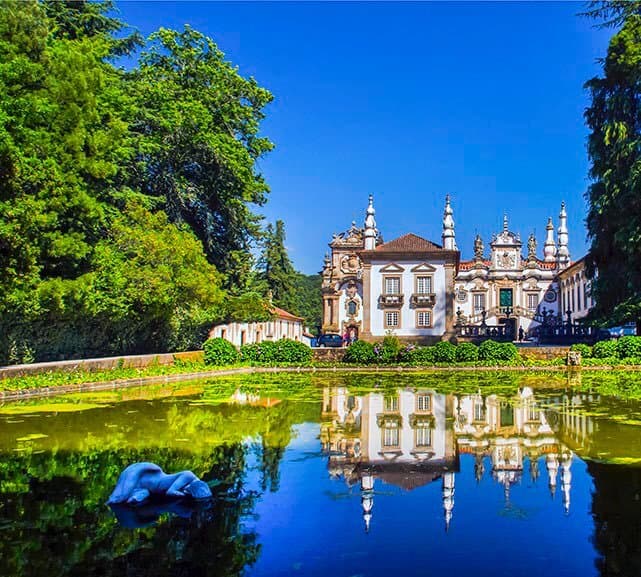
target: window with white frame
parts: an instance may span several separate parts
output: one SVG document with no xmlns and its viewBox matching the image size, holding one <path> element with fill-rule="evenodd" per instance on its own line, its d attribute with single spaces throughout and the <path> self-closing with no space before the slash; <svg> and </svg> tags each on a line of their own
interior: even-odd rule
<svg viewBox="0 0 641 577">
<path fill-rule="evenodd" d="M 399 442 L 399 431 L 398 427 L 383 427 L 383 447 L 398 447 L 400 443 Z"/>
<path fill-rule="evenodd" d="M 396 276 L 388 276 L 384 278 L 384 290 L 385 294 L 390 295 L 396 295 L 400 294 L 400 277 Z"/>
<path fill-rule="evenodd" d="M 528 293 L 527 296 L 527 304 L 528 308 L 530 311 L 534 311 L 537 309 L 539 302 L 539 297 L 538 293 Z"/>
<path fill-rule="evenodd" d="M 420 393 L 416 395 L 416 410 L 419 412 L 426 412 L 431 411 L 431 395 L 424 393 Z"/>
<path fill-rule="evenodd" d="M 386 396 L 384 399 L 384 412 L 398 412 L 399 402 L 398 396 Z"/>
<path fill-rule="evenodd" d="M 432 429 L 425 425 L 420 425 L 415 430 L 415 447 L 432 447 Z"/>
<path fill-rule="evenodd" d="M 399 311 L 386 311 L 385 314 L 385 328 L 393 328 L 398 327 L 400 323 L 399 320 Z"/>
<path fill-rule="evenodd" d="M 432 327 L 432 315 L 431 311 L 418 311 L 416 314 L 416 327 Z"/>
<path fill-rule="evenodd" d="M 486 304 L 485 293 L 473 293 L 473 301 L 474 313 L 478 314 L 479 313 L 486 309 Z"/>
<path fill-rule="evenodd" d="M 426 294 L 433 294 L 433 287 L 432 276 L 416 276 L 416 290 L 417 294 L 425 295 Z"/>
<path fill-rule="evenodd" d="M 477 421 L 484 421 L 485 419 L 485 413 L 484 406 L 482 401 L 476 401 L 474 404 L 474 420 Z"/>
</svg>

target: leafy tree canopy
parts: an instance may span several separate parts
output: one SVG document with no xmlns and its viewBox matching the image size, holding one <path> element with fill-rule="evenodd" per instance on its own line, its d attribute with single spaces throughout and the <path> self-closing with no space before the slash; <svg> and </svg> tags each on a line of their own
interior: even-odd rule
<svg viewBox="0 0 641 577">
<path fill-rule="evenodd" d="M 591 163 L 590 174 L 592 181 L 587 193 L 589 204 L 587 223 L 591 245 L 588 257 L 589 272 L 594 276 L 593 289 L 596 302 L 592 317 L 608 324 L 641 319 L 641 17 L 639 13 L 640 2 L 603 4 L 600 15 L 611 18 L 615 17 L 623 24 L 611 39 L 606 57 L 603 62 L 603 74 L 586 82 L 592 102 L 584 114 L 590 132 L 588 139 L 588 152 Z"/>
</svg>

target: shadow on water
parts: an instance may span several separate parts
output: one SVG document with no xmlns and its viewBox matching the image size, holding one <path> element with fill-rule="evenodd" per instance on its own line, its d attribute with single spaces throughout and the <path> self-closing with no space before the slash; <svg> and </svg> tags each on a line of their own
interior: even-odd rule
<svg viewBox="0 0 641 577">
<path fill-rule="evenodd" d="M 535 574 L 521 561 L 554 559 L 556 575 L 641 576 L 641 466 L 641 403 L 632 395 L 622 399 L 604 394 L 598 382 L 569 381 L 549 376 L 468 377 L 452 376 L 270 376 L 92 394 L 0 406 L 0 574 L 4 576 L 79 575 L 265 575 L 290 574 L 327 575 L 340 557 L 343 574 L 386 575 L 391 571 L 389 551 L 405 547 L 410 553 L 395 561 L 396 572 L 421 575 L 428 560 L 434 570 L 447 570 L 448 555 L 479 564 L 476 575 L 493 575 L 490 560 L 500 554 L 510 575 Z M 192 508 L 177 504 L 153 504 L 137 510 L 113 511 L 104 504 L 122 469 L 136 461 L 155 461 L 166 471 L 189 469 L 213 485 L 214 498 L 208 508 Z M 562 536 L 542 543 L 522 537 L 552 530 Z M 577 558 L 555 558 L 566 542 L 576 544 Z M 509 546 L 518 539 L 518 556 Z"/>
</svg>

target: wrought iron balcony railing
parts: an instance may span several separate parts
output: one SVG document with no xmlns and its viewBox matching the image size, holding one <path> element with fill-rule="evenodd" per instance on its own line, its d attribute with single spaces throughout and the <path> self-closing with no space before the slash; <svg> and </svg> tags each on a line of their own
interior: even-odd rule
<svg viewBox="0 0 641 577">
<path fill-rule="evenodd" d="M 410 298 L 410 306 L 418 308 L 421 307 L 426 307 L 430 308 L 434 307 L 436 300 L 436 295 L 433 293 L 413 293 Z"/>
<path fill-rule="evenodd" d="M 381 294 L 378 299 L 379 305 L 389 307 L 401 307 L 404 302 L 404 294 Z"/>
</svg>

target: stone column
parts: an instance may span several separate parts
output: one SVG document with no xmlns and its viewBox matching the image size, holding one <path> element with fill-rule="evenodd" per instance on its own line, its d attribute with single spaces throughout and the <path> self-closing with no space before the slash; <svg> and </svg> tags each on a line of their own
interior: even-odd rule
<svg viewBox="0 0 641 577">
<path fill-rule="evenodd" d="M 456 321 L 454 311 L 454 302 L 455 298 L 454 291 L 454 287 L 455 267 L 454 263 L 445 263 L 445 300 L 445 333 L 442 338 L 446 340 L 456 335 L 455 325 Z"/>
<path fill-rule="evenodd" d="M 371 331 L 371 310 L 372 306 L 371 289 L 371 264 L 368 263 L 363 265 L 363 269 L 362 284 L 363 288 L 362 303 L 362 316 L 363 320 L 362 329 L 359 338 L 366 340 L 371 340 L 372 336 Z"/>
</svg>

